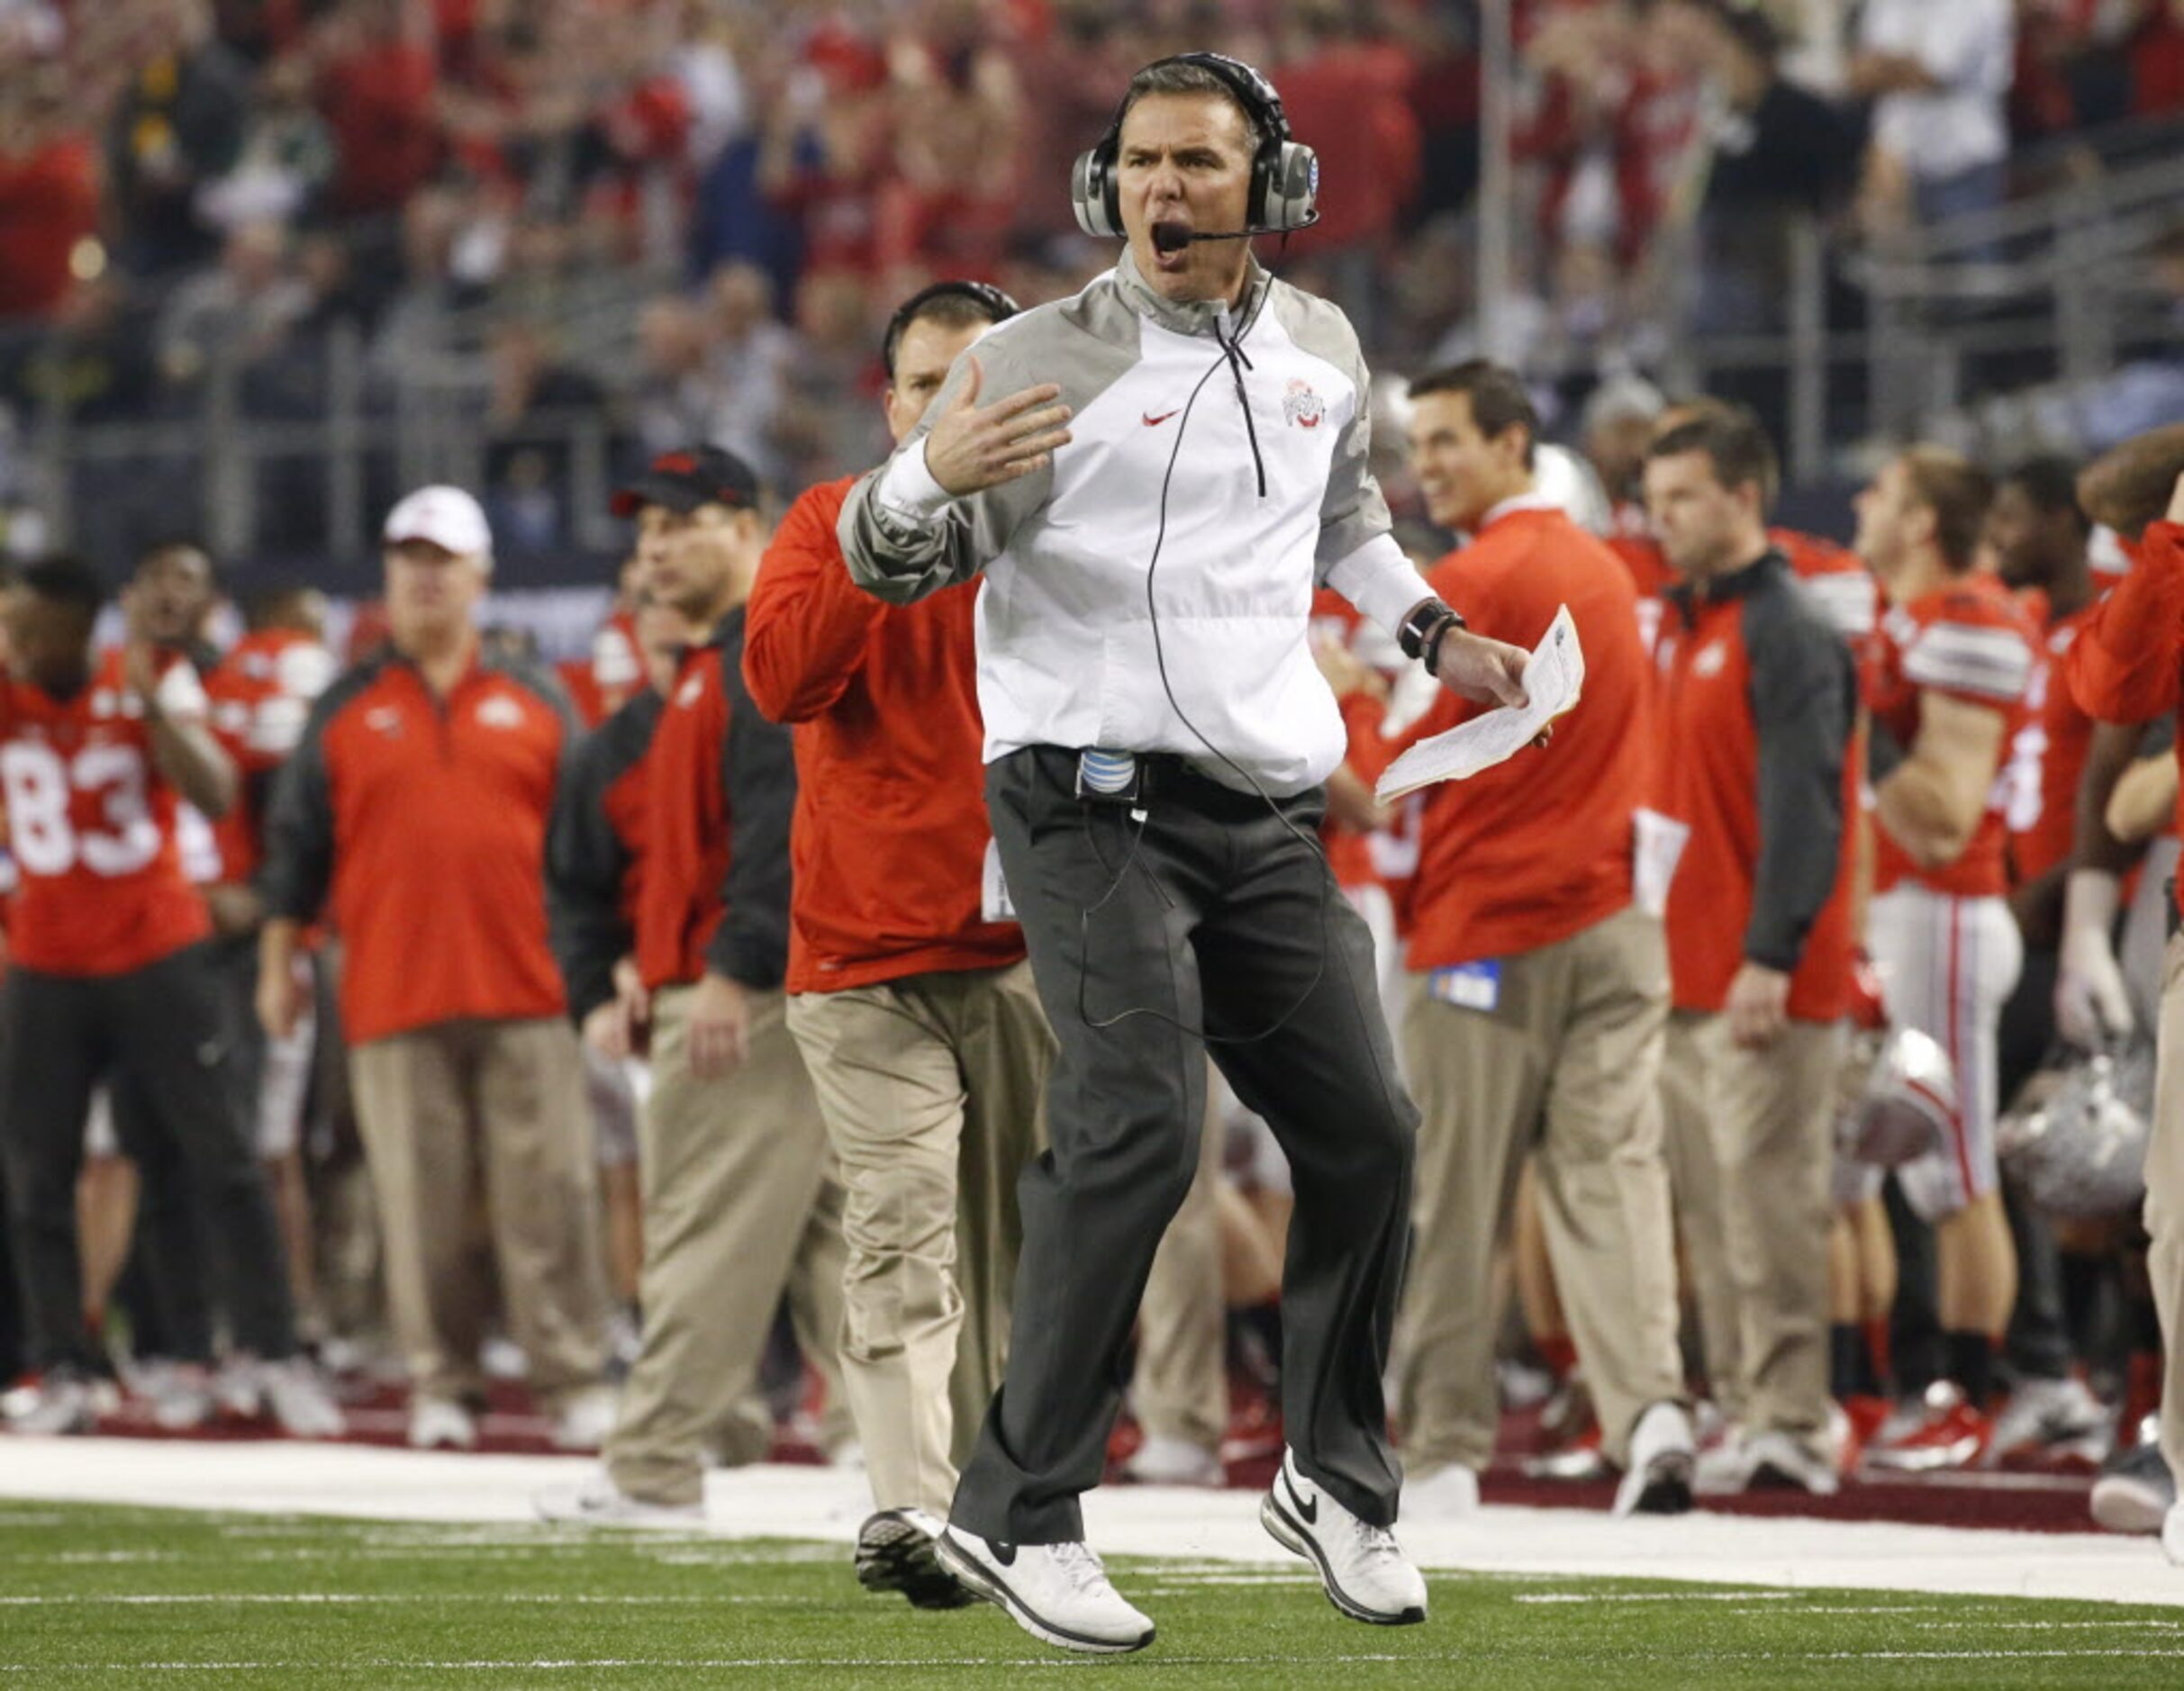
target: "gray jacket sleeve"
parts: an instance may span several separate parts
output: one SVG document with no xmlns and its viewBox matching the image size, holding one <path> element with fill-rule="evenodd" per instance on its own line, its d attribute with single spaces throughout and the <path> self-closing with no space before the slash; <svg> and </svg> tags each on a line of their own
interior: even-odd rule
<svg viewBox="0 0 2184 1691">
<path fill-rule="evenodd" d="M 1788 580 L 1754 592 L 1744 607 L 1744 633 L 1751 673 L 1751 702 L 1757 740 L 1759 849 L 1752 914 L 1745 936 L 1744 956 L 1753 963 L 1789 972 L 1799 963 L 1808 932 L 1836 884 L 1844 836 L 1843 766 L 1854 721 L 1856 683 L 1851 653 L 1826 620 Z"/>
<path fill-rule="evenodd" d="M 864 590 L 890 603 L 907 604 L 949 585 L 973 578 L 1006 547 L 1018 527 L 1047 501 L 1052 489 L 1053 466 L 979 493 L 950 500 L 935 513 L 923 518 L 889 507 L 876 496 L 888 470 L 905 454 L 921 454 L 935 419 L 955 402 L 968 376 L 970 357 L 980 361 L 980 403 L 991 403 L 1029 385 L 1062 377 L 1040 374 L 1027 362 L 1044 338 L 1035 325 L 1028 334 L 1012 335 L 1003 345 L 989 335 L 956 362 L 923 418 L 884 465 L 858 480 L 843 506 L 837 530 L 852 579 Z M 1020 350 L 1014 343 L 1027 339 L 1034 344 Z"/>
</svg>

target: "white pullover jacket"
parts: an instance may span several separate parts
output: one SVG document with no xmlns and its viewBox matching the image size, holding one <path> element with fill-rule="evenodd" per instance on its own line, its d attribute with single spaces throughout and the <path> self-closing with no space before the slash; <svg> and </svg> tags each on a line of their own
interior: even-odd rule
<svg viewBox="0 0 2184 1691">
<path fill-rule="evenodd" d="M 1367 467 L 1369 380 L 1353 329 L 1338 309 L 1252 267 L 1243 307 L 1165 302 L 1149 288 L 1128 255 L 1074 297 L 1027 311 L 978 339 L 982 404 L 1043 382 L 1060 384 L 1073 437 L 1046 469 L 979 493 L 951 499 L 924 465 L 924 436 L 967 376 L 962 358 L 917 429 L 884 466 L 859 480 L 844 507 L 838 529 L 853 579 L 881 599 L 902 604 L 983 573 L 977 612 L 979 690 L 988 762 L 1032 745 L 1179 754 L 1213 780 L 1245 785 L 1208 743 L 1278 796 L 1321 783 L 1345 755 L 1343 720 L 1308 645 L 1312 593 L 1324 582 L 1390 631 L 1429 591 L 1392 538 L 1386 503 Z"/>
</svg>

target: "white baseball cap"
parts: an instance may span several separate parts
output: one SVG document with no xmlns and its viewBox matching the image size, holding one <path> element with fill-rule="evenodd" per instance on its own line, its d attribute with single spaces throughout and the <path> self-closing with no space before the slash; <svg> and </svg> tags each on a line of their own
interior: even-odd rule
<svg viewBox="0 0 2184 1691">
<path fill-rule="evenodd" d="M 401 500 L 386 516 L 382 539 L 390 546 L 411 540 L 426 540 L 458 556 L 474 558 L 489 568 L 492 561 L 492 539 L 485 514 L 476 500 L 468 493 L 453 485 L 437 484 L 416 490 Z"/>
</svg>

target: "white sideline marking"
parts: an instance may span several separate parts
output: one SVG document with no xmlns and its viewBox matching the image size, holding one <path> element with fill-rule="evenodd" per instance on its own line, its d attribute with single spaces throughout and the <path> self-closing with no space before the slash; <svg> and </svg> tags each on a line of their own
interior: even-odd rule
<svg viewBox="0 0 2184 1691">
<path fill-rule="evenodd" d="M 956 1658 L 884 1659 L 854 1657 L 833 1659 L 792 1657 L 741 1659 L 548 1659 L 530 1660 L 416 1660 L 388 1659 L 343 1661 L 291 1660 L 68 1664 L 64 1667 L 0 1663 L 0 1672 L 207 1672 L 298 1671 L 355 1673 L 369 1671 L 517 1671 L 639 1668 L 708 1669 L 986 1668 L 1082 1669 L 1085 1658 Z M 1454 1656 L 1372 1654 L 1316 1656 L 1313 1661 L 1346 1664 L 1450 1661 Z M 1164 1666 L 1265 1666 L 1264 1658 L 1164 1655 L 1155 1659 Z"/>
<path fill-rule="evenodd" d="M 864 1475 L 815 1467 L 757 1467 L 708 1475 L 708 1535 L 680 1536 L 535 1526 L 531 1494 L 586 1473 L 589 1459 L 462 1454 L 281 1441 L 204 1442 L 0 1436 L 0 1498 L 240 1512 L 275 1517 L 255 1530 L 281 1536 L 277 1516 L 327 1515 L 386 1522 L 371 1538 L 403 1546 L 421 1536 L 396 1523 L 439 1523 L 481 1542 L 469 1554 L 512 1560 L 599 1541 L 626 1545 L 633 1556 L 671 1565 L 709 1564 L 751 1553 L 736 1541 L 783 1538 L 847 1547 L 871 1506 Z M 1399 1526 L 1403 1546 L 1422 1567 L 1500 1578 L 1574 1577 L 1689 1580 L 1751 1594 L 1754 1588 L 1888 1590 L 2184 1605 L 2184 1573 L 2169 1566 L 2154 1539 L 2092 1533 L 2060 1534 L 1698 1513 L 1680 1517 L 1614 1519 L 1603 1512 L 1488 1506 L 1465 1522 Z M 1253 1494 L 1133 1486 L 1102 1488 L 1085 1498 L 1089 1536 L 1101 1553 L 1297 1571 L 1263 1533 Z M 803 1542 L 762 1552 L 767 1558 L 824 1560 L 845 1551 Z M 435 1533 L 416 1552 L 454 1554 Z M 1137 1578 L 1162 1584 L 1165 1568 Z"/>
<path fill-rule="evenodd" d="M 1734 1590 L 1717 1592 L 1618 1593 L 1518 1593 L 1512 1600 L 1521 1604 L 1599 1604 L 1708 1601 L 1731 1602 L 1790 1600 L 1797 1595 L 1790 1591 L 1753 1590 Z"/>
<path fill-rule="evenodd" d="M 424 1593 L 381 1594 L 329 1593 L 85 1594 L 0 1596 L 0 1605 L 395 1605 L 464 1603 L 619 1605 L 666 1605 L 706 1606 L 715 1604 L 749 1604 L 767 1606 L 812 1605 L 822 1601 L 816 1597 L 739 1595 L 694 1595 L 691 1596 L 463 1593 Z"/>
<path fill-rule="evenodd" d="M 1888 1650 L 1829 1652 L 1806 1659 L 1818 1660 L 1981 1660 L 1999 1659 L 2082 1659 L 2091 1658 L 2143 1658 L 2171 1659 L 2178 1653 L 2173 1650 L 2110 1648 L 2085 1650 L 1986 1650 L 1917 1651 Z"/>
</svg>

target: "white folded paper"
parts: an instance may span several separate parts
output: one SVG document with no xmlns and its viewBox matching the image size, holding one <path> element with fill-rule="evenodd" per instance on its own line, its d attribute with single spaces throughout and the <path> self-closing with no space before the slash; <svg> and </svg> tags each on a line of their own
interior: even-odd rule
<svg viewBox="0 0 2184 1691">
<path fill-rule="evenodd" d="M 1376 784 L 1376 798 L 1385 803 L 1438 782 L 1465 779 L 1511 757 L 1578 703 L 1584 675 L 1583 656 L 1572 619 L 1564 604 L 1533 652 L 1523 679 L 1529 701 L 1523 708 L 1501 707 L 1472 719 L 1449 730 L 1418 743 L 1394 760 Z"/>
</svg>

